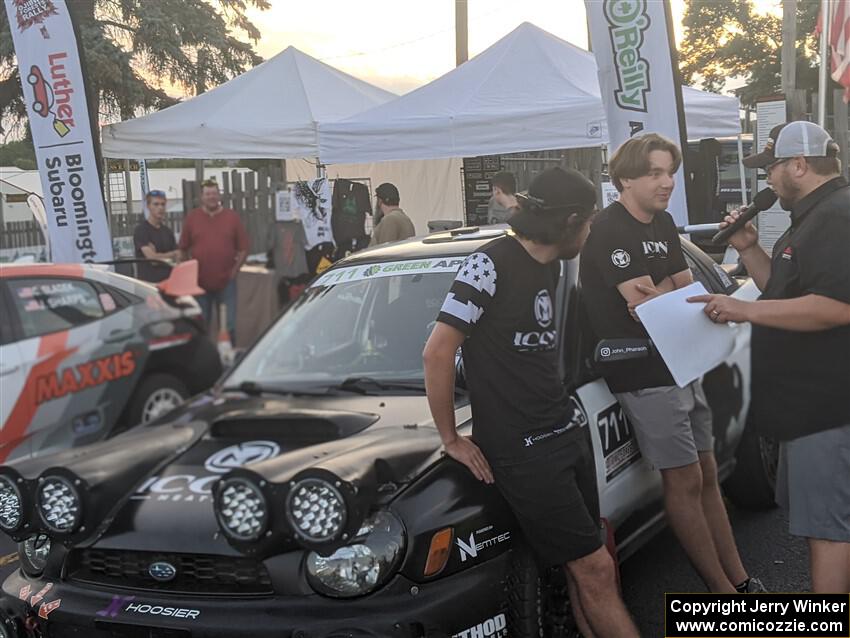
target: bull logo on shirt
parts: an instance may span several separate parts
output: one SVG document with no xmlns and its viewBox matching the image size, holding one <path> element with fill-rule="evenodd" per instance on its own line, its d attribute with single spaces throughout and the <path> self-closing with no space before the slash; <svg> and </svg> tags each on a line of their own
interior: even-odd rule
<svg viewBox="0 0 850 638">
<path fill-rule="evenodd" d="M 534 301 L 534 311 L 535 317 L 540 327 L 547 328 L 552 323 L 553 315 L 553 309 L 551 299 L 548 290 L 542 289 L 537 294 Z"/>
<path fill-rule="evenodd" d="M 625 268 L 629 266 L 630 262 L 630 256 L 628 252 L 622 249 L 617 249 L 611 253 L 611 260 L 613 264 L 619 268 Z"/>
</svg>

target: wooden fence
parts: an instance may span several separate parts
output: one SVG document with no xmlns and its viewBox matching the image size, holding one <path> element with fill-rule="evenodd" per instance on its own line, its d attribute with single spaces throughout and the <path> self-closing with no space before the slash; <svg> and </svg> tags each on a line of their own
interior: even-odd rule
<svg viewBox="0 0 850 638">
<path fill-rule="evenodd" d="M 246 228 L 251 242 L 250 253 L 266 252 L 270 227 L 274 220 L 275 190 L 284 183 L 283 172 L 280 166 L 272 166 L 247 173 L 235 171 L 225 175 L 221 187 L 223 206 L 237 210 Z M 36 221 L 6 222 L 0 233 L 0 249 L 23 249 L 44 246 L 44 239 Z M 186 212 L 199 205 L 200 188 L 198 182 L 183 180 L 183 194 L 184 210 L 168 214 L 166 223 L 179 238 Z M 113 214 L 110 218 L 111 238 L 132 237 L 136 225 L 143 219 L 140 213 L 126 213 L 122 210 L 121 214 Z"/>
</svg>

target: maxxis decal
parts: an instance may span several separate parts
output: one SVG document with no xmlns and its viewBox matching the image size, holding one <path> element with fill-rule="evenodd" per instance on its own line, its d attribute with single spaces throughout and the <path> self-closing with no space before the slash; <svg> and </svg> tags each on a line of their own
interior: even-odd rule
<svg viewBox="0 0 850 638">
<path fill-rule="evenodd" d="M 136 368 L 135 357 L 133 351 L 126 351 L 122 353 L 112 355 L 66 368 L 61 371 L 52 371 L 36 378 L 35 404 L 39 405 L 44 402 L 64 397 L 107 382 L 117 380 L 132 375 Z"/>
</svg>

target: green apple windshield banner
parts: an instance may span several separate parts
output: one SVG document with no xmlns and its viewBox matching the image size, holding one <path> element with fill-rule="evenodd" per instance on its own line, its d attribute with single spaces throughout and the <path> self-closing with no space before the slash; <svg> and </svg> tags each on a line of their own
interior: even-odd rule
<svg viewBox="0 0 850 638">
<path fill-rule="evenodd" d="M 4 0 L 15 49 L 43 191 L 52 256 L 51 261 L 69 263 L 108 261 L 114 256 L 99 178 L 76 38 L 66 2 L 62 0 Z"/>
<path fill-rule="evenodd" d="M 609 156 L 630 137 L 650 132 L 660 133 L 685 148 L 687 138 L 669 4 L 668 0 L 585 0 L 593 52 L 596 58 L 602 99 L 607 119 L 609 139 Z M 678 226 L 688 224 L 684 171 L 681 167 L 675 177 L 675 188 L 668 207 Z"/>
</svg>

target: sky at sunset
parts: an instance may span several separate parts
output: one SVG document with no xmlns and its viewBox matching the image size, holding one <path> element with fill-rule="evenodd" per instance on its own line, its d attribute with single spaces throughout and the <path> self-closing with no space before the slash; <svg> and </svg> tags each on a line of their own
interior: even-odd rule
<svg viewBox="0 0 850 638">
<path fill-rule="evenodd" d="M 288 0 L 270 0 L 272 7 L 267 11 L 250 10 L 249 15 L 263 35 L 256 48 L 264 58 L 269 58 L 290 45 L 346 72 L 396 93 L 403 93 L 435 79 L 455 66 L 454 0 L 313 0 L 307 3 Z M 482 51 L 525 21 L 531 22 L 555 35 L 580 47 L 588 48 L 584 0 L 468 0 L 469 42 L 469 57 Z M 684 34 L 681 24 L 685 0 L 671 0 L 677 40 Z M 756 0 L 760 10 L 781 10 L 779 0 Z"/>
</svg>

